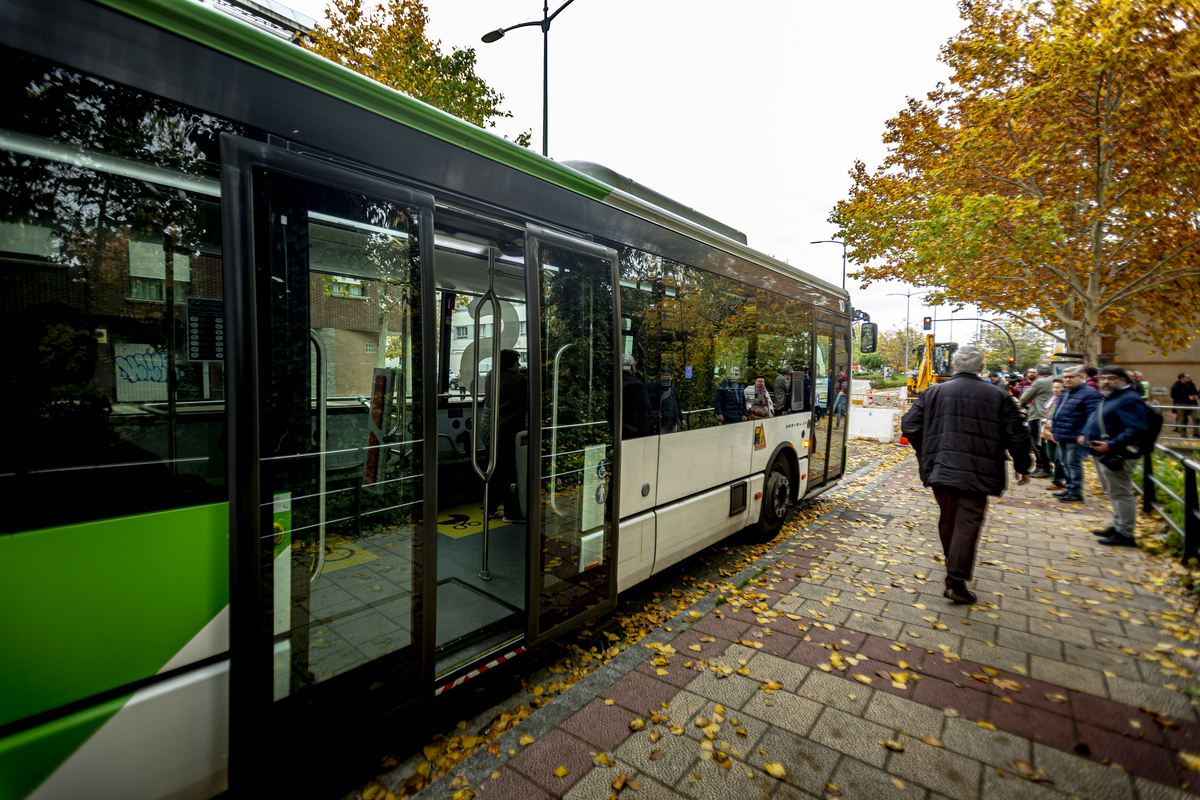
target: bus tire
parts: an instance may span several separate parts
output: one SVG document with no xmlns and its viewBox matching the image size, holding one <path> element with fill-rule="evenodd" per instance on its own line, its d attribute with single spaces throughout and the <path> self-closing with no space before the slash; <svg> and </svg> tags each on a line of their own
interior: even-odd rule
<svg viewBox="0 0 1200 800">
<path fill-rule="evenodd" d="M 780 453 L 767 472 L 763 490 L 762 505 L 756 529 L 757 538 L 769 540 L 775 537 L 782 528 L 790 509 L 792 493 L 792 467 L 785 454 Z"/>
</svg>

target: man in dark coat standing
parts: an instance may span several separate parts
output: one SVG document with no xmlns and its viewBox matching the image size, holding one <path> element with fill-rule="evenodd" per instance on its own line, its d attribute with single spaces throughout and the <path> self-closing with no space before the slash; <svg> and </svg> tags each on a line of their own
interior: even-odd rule
<svg viewBox="0 0 1200 800">
<path fill-rule="evenodd" d="M 941 511 L 938 527 L 945 558 L 946 574 L 944 596 L 956 603 L 975 603 L 977 599 L 966 584 L 972 577 L 978 540 L 986 512 L 988 495 L 1000 496 L 1006 487 L 1006 449 L 1011 455 L 1020 486 L 1028 483 L 1032 462 L 1028 427 L 1006 391 L 978 377 L 983 368 L 984 355 L 978 348 L 966 345 L 953 354 L 954 377 L 921 393 L 900 423 L 917 456 L 922 483 L 932 488 Z"/>
</svg>

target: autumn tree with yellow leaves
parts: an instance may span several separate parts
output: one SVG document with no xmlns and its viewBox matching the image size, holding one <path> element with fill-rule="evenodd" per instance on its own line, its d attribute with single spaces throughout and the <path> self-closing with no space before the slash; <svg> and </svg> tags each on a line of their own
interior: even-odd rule
<svg viewBox="0 0 1200 800">
<path fill-rule="evenodd" d="M 851 248 L 861 280 L 897 279 L 936 289 L 930 300 L 974 304 L 1038 328 L 1095 363 L 1100 332 L 1109 326 L 1168 352 L 1185 346 L 1196 334 L 1200 284 L 1200 0 L 962 0 L 959 11 L 968 25 L 944 46 L 940 58 L 954 70 L 951 82 L 908 104 L 886 127 L 887 156 L 876 171 L 856 162 L 850 194 L 829 216 Z"/>
<path fill-rule="evenodd" d="M 425 31 L 429 19 L 428 10 L 420 0 L 391 0 L 372 6 L 361 0 L 332 0 L 326 10 L 326 20 L 300 41 L 301 46 L 350 69 L 480 127 L 493 128 L 497 119 L 510 118 L 512 114 L 500 108 L 504 98 L 475 73 L 476 55 L 473 48 L 453 48 L 449 55 L 442 51 L 440 42 L 430 41 Z M 528 131 L 515 138 L 518 144 L 529 146 L 532 133 Z"/>
</svg>

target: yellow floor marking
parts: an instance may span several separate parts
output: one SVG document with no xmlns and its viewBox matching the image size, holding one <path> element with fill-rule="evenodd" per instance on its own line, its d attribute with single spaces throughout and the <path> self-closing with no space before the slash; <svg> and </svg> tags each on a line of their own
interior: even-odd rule
<svg viewBox="0 0 1200 800">
<path fill-rule="evenodd" d="M 327 573 L 348 567 L 360 565 L 379 558 L 379 556 L 371 553 L 339 537 L 332 537 L 327 542 L 327 546 L 331 552 L 327 552 L 323 572 Z"/>
<path fill-rule="evenodd" d="M 479 503 L 470 503 L 455 508 L 442 511 L 438 516 L 437 528 L 439 533 L 457 539 L 476 534 L 482 532 L 485 517 L 483 505 Z M 495 518 L 492 522 L 493 528 L 503 524 L 501 520 Z"/>
</svg>

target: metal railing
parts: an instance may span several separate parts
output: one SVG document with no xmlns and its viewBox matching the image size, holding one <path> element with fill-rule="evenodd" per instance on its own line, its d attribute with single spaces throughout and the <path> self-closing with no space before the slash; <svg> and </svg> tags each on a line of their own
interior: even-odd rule
<svg viewBox="0 0 1200 800">
<path fill-rule="evenodd" d="M 1183 538 L 1184 546 L 1183 559 L 1185 563 L 1191 558 L 1200 556 L 1200 504 L 1197 493 L 1197 475 L 1200 471 L 1200 462 L 1176 452 L 1169 447 L 1156 443 L 1153 451 L 1146 453 L 1143 458 L 1141 487 L 1134 483 L 1134 488 L 1142 497 L 1143 512 L 1157 512 L 1166 523 Z M 1182 498 L 1156 476 L 1153 471 L 1154 452 L 1161 453 L 1181 464 L 1183 468 L 1183 484 L 1184 494 Z M 1182 527 L 1171 518 L 1158 501 L 1159 492 L 1184 509 Z"/>
<path fill-rule="evenodd" d="M 1164 413 L 1163 429 L 1160 436 L 1175 439 L 1183 439 L 1185 443 L 1190 436 L 1200 437 L 1200 418 L 1198 418 L 1198 406 L 1163 405 L 1152 399 L 1148 404 L 1161 413 L 1171 411 L 1175 417 L 1174 421 L 1169 421 Z M 1175 429 L 1180 427 L 1178 422 L 1179 410 L 1189 411 L 1189 421 L 1182 426 L 1185 431 L 1176 434 Z M 1200 449 L 1200 441 L 1196 445 Z"/>
</svg>

